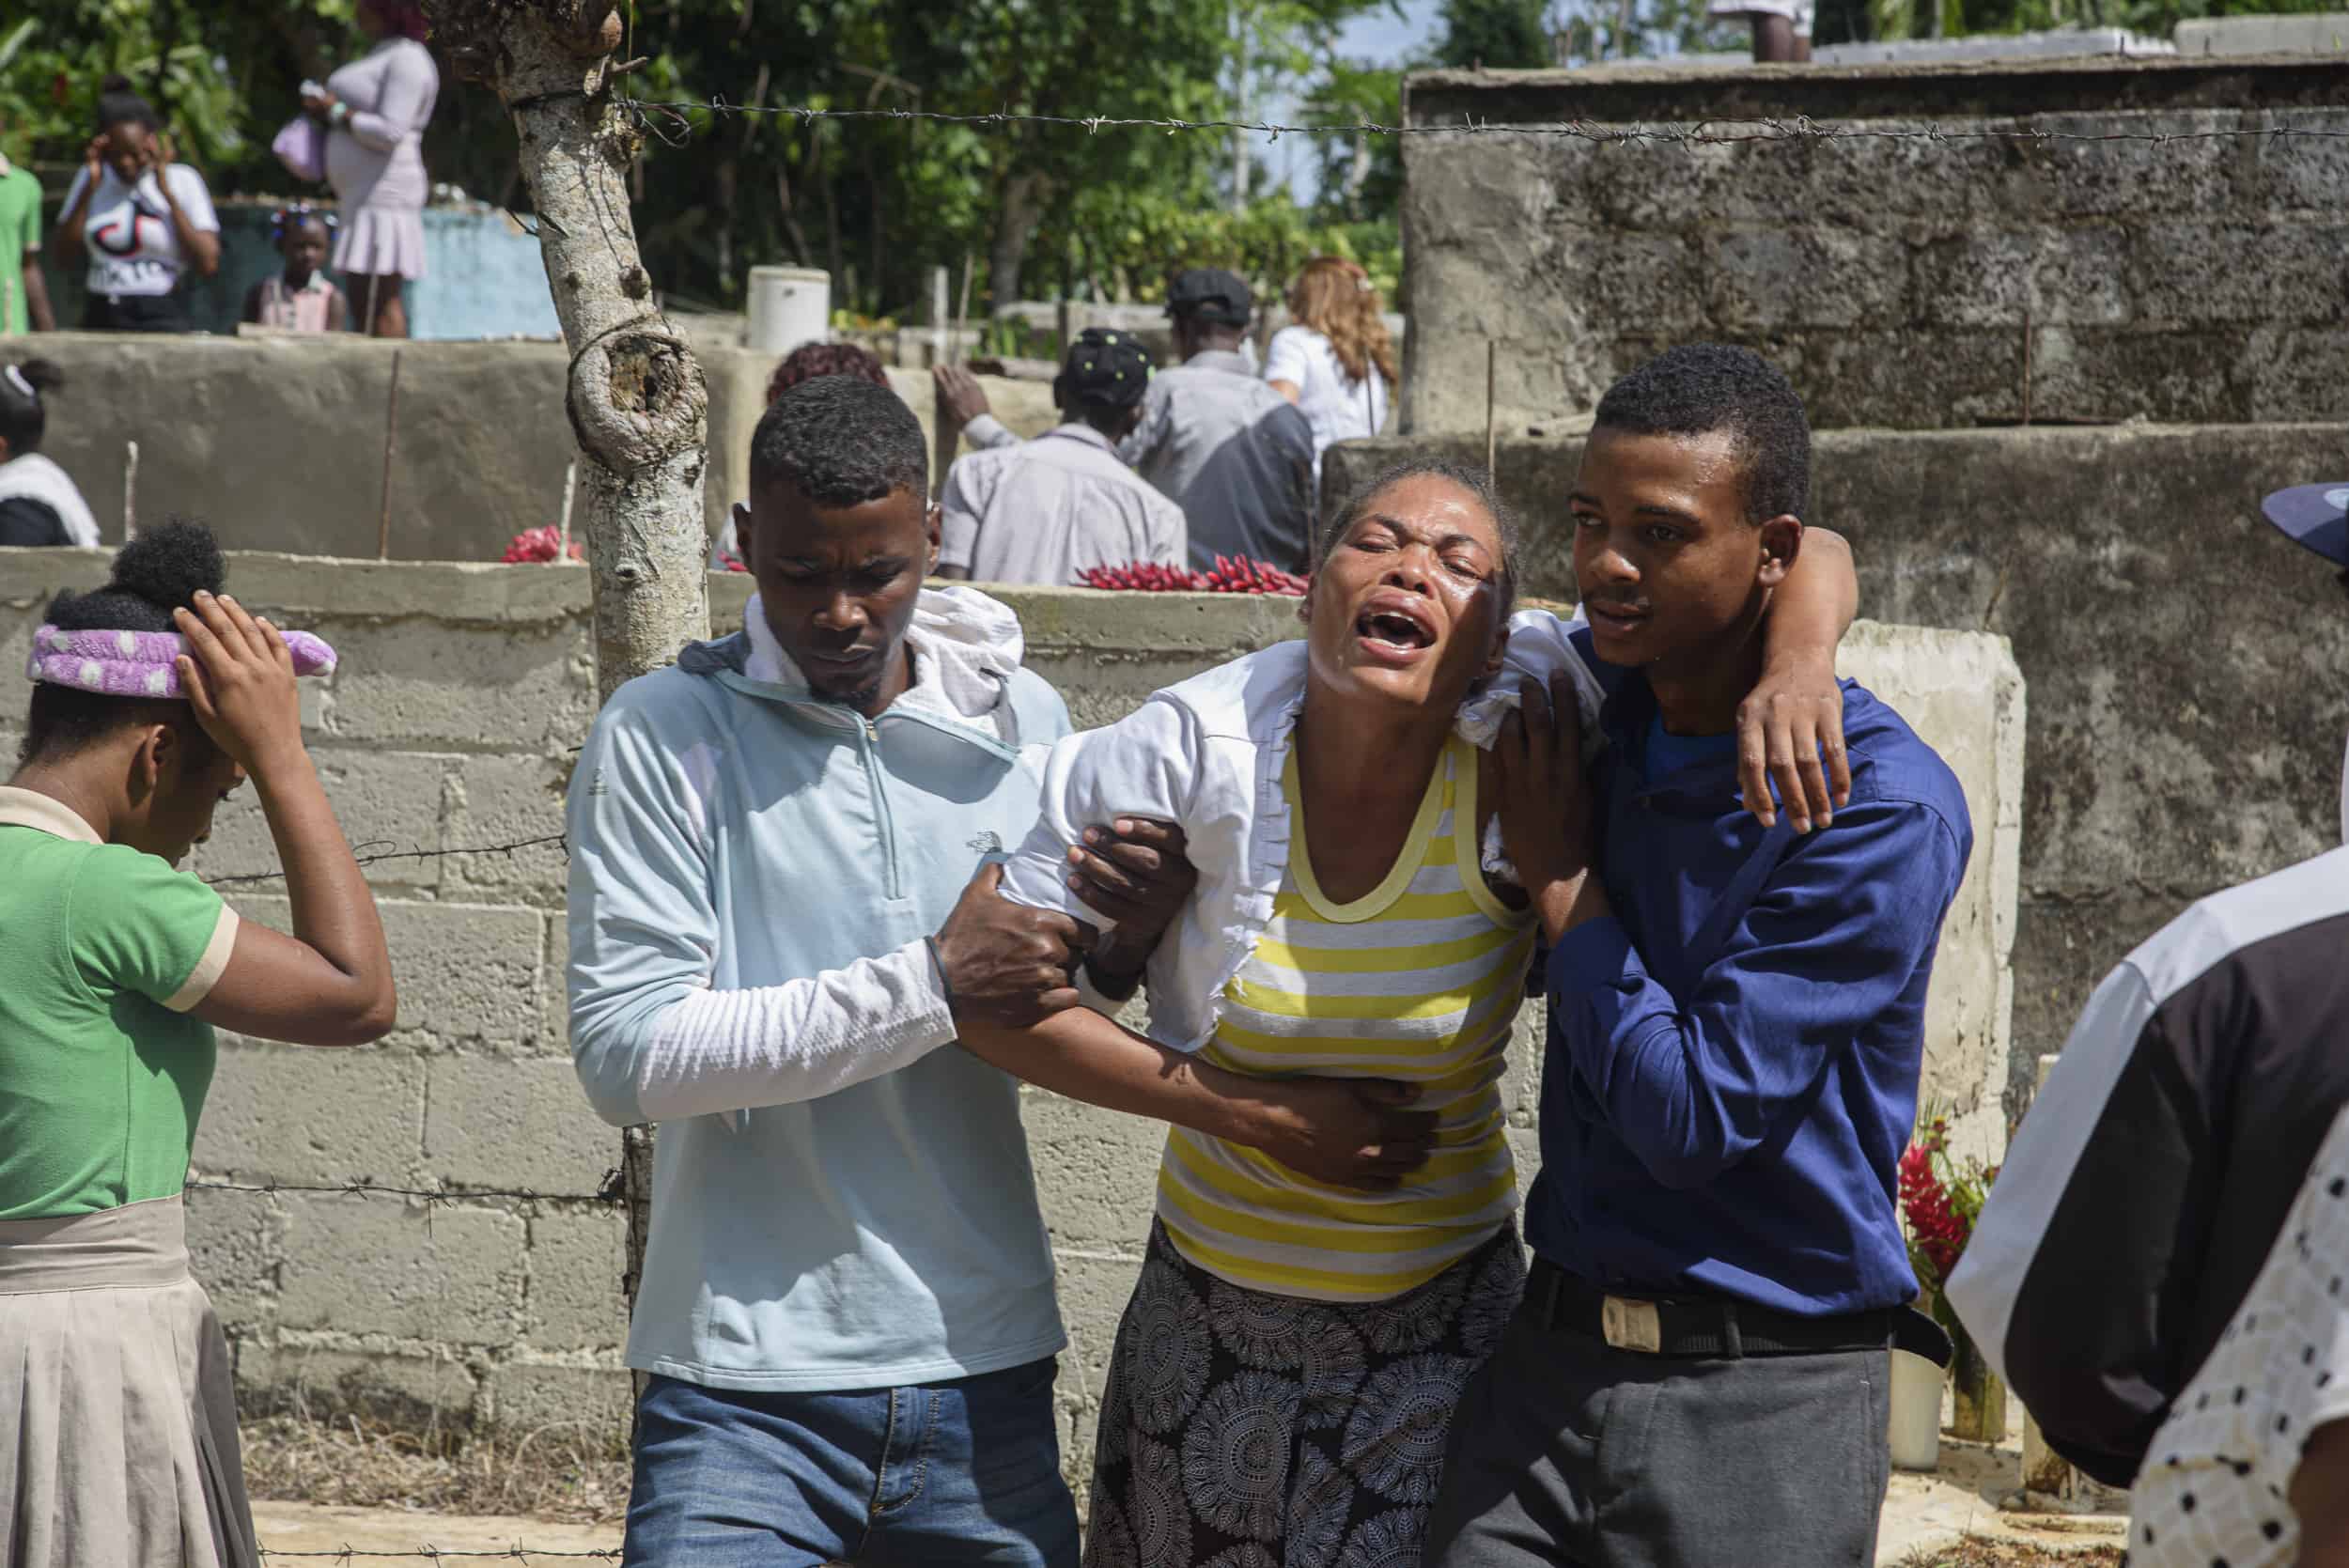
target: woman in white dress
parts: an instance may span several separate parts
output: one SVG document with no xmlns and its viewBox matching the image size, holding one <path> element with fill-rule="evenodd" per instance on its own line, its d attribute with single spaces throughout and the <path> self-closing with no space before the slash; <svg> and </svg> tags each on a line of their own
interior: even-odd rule
<svg viewBox="0 0 2349 1568">
<path fill-rule="evenodd" d="M 1307 263 L 1291 287 L 1287 303 L 1293 324 L 1275 334 L 1269 346 L 1264 378 L 1305 414 L 1313 435 L 1315 481 L 1317 494 L 1323 452 L 1338 441 L 1374 437 L 1383 425 L 1397 369 L 1377 291 L 1360 265 L 1341 257 L 1323 256 Z"/>
<path fill-rule="evenodd" d="M 405 281 L 425 276 L 425 245 L 421 213 L 429 188 L 421 155 L 421 136 L 433 113 L 439 84 L 438 70 L 424 41 L 428 25 L 418 0 L 360 0 L 354 13 L 358 27 L 375 43 L 366 55 L 334 71 L 321 90 L 305 95 L 305 108 L 327 127 L 326 169 L 342 211 L 332 264 L 343 276 L 354 330 L 390 338 L 410 335 L 402 288 Z"/>
</svg>

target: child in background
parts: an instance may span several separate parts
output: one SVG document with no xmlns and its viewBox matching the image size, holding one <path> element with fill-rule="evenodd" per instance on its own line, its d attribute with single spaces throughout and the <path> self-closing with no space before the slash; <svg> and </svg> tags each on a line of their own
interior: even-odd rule
<svg viewBox="0 0 2349 1568">
<path fill-rule="evenodd" d="M 334 332 L 348 316 L 343 293 L 323 272 L 335 219 L 308 203 L 296 201 L 272 213 L 272 238 L 286 263 L 282 275 L 257 281 L 246 295 L 241 320 L 273 329 L 305 334 Z"/>
</svg>

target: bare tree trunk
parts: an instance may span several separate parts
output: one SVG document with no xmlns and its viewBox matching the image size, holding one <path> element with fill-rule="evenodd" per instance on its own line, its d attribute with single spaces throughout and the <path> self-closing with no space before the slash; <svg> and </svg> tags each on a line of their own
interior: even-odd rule
<svg viewBox="0 0 2349 1568">
<path fill-rule="evenodd" d="M 533 198 L 552 300 L 571 355 L 566 407 L 581 456 L 581 515 L 590 567 L 599 699 L 631 678 L 672 662 L 682 644 L 708 634 L 703 500 L 708 393 L 688 344 L 657 307 L 633 231 L 626 177 L 642 139 L 611 104 L 612 54 L 623 37 L 617 0 L 425 0 L 435 36 L 459 74 L 497 92 L 520 135 L 520 169 Z M 625 1292 L 632 1308 L 648 1223 L 651 1135 L 639 1127 L 623 1136 L 621 1182 L 630 1215 Z"/>
<path fill-rule="evenodd" d="M 1019 286 L 1025 256 L 1050 190 L 1049 179 L 1040 173 L 1021 172 L 1010 176 L 1003 186 L 996 229 L 990 246 L 990 294 L 997 311 L 1020 299 Z"/>
</svg>

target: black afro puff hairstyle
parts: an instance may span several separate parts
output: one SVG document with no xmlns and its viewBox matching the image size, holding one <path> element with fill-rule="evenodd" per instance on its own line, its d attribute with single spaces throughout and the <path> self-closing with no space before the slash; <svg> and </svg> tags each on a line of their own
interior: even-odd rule
<svg viewBox="0 0 2349 1568">
<path fill-rule="evenodd" d="M 175 631 L 172 612 L 192 607 L 198 590 L 218 594 L 226 587 L 226 563 L 211 529 L 199 522 L 176 519 L 136 536 L 119 551 L 104 585 L 80 594 L 61 593 L 52 601 L 45 619 L 60 630 Z M 122 726 L 185 720 L 189 714 L 184 701 L 120 697 L 38 682 L 34 687 L 20 762 L 71 754 Z"/>
</svg>

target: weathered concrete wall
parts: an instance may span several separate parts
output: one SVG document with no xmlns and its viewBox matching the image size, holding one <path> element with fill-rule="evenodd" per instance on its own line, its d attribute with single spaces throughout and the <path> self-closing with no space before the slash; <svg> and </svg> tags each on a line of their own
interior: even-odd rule
<svg viewBox="0 0 2349 1568">
<path fill-rule="evenodd" d="M 394 351 L 401 358 L 391 494 L 390 558 L 399 560 L 496 561 L 515 533 L 558 520 L 566 469 L 576 454 L 564 405 L 568 351 L 558 343 L 414 343 L 394 346 L 353 336 L 248 338 L 160 337 L 70 333 L 0 340 L 0 362 L 38 353 L 60 364 L 70 382 L 54 401 L 43 450 L 73 475 L 114 543 L 123 516 L 126 442 L 138 442 L 137 512 L 150 521 L 176 511 L 208 520 L 230 548 L 374 559 L 383 502 L 383 458 Z M 750 439 L 764 404 L 774 356 L 705 344 L 696 349 L 709 387 L 710 463 L 704 503 L 713 535 L 747 487 Z M 1000 417 L 1018 433 L 1030 436 L 1055 424 L 1048 384 L 988 379 L 984 383 Z M 926 371 L 892 371 L 892 382 L 930 432 L 935 397 Z"/>
<path fill-rule="evenodd" d="M 2349 12 L 2230 16 L 2182 21 L 2173 34 L 2177 50 L 2181 54 L 2231 56 L 2307 54 L 2339 56 L 2349 50 Z"/>
<path fill-rule="evenodd" d="M 2336 369 L 2349 338 L 2343 288 L 2349 162 L 2335 140 L 2210 133 L 2332 127 L 2341 68 L 2305 55 L 2288 59 L 2056 60 L 1907 67 L 1619 68 L 1592 72 L 1439 72 L 1410 78 L 1406 112 L 1413 127 L 1584 124 L 1595 132 L 1657 123 L 1755 138 L 1732 146 L 1440 130 L 1406 139 L 1405 242 L 1413 372 L 1402 401 L 1405 431 L 1484 430 L 1487 339 L 1501 345 L 1496 403 L 1505 428 L 1591 407 L 1614 376 L 1664 347 L 1701 338 L 1748 343 L 1773 356 L 1804 393 L 1815 427 L 1937 427 L 2037 419 L 2227 422 L 2343 417 L 2349 392 Z M 1842 139 L 1782 136 L 1739 120 L 1810 118 Z M 2172 134 L 2175 141 L 1968 139 L 1992 126 L 2057 138 Z"/>
<path fill-rule="evenodd" d="M 616 1136 L 587 1112 L 568 1059 L 560 968 L 565 861 L 558 846 L 538 844 L 506 854 L 470 852 L 371 864 L 401 981 L 401 1017 L 385 1043 L 354 1052 L 226 1042 L 194 1156 L 198 1178 L 332 1188 L 350 1180 L 457 1194 L 437 1206 L 335 1192 L 196 1192 L 189 1201 L 198 1267 L 228 1326 L 245 1399 L 257 1407 L 300 1394 L 318 1409 L 352 1400 L 425 1420 L 625 1431 L 617 1215 L 591 1201 L 616 1151 Z M 325 634 L 344 656 L 334 678 L 304 685 L 308 737 L 347 832 L 381 851 L 477 849 L 559 834 L 561 788 L 594 705 L 584 571 L 575 568 L 379 565 L 246 554 L 232 560 L 232 586 L 245 602 Z M 2023 689 L 2000 639 L 1863 626 L 1850 640 L 1851 663 L 1942 748 L 1965 779 L 1980 833 L 1975 860 L 1945 939 L 1930 1012 L 1930 1092 L 1993 1142 L 2000 1132 Z M 1159 1137 L 1155 1126 L 1032 1092 L 1025 1106 L 1074 1343 L 1060 1387 L 1070 1474 L 1083 1476 L 1104 1365 L 1146 1231 Z M 1028 590 L 1006 593 L 1025 622 L 1034 666 L 1065 692 L 1081 725 L 1112 722 L 1167 681 L 1299 631 L 1291 600 Z M 41 607 L 57 588 L 94 582 L 101 558 L 75 551 L 0 551 L 0 669 L 20 668 Z M 215 878 L 273 870 L 272 848 L 249 798 L 226 806 L 194 868 Z M 1505 1094 L 1523 1175 L 1533 1173 L 1542 1025 L 1538 1007 L 1523 1017 Z M 266 881 L 230 889 L 241 910 L 282 924 L 286 905 Z M 732 576 L 711 582 L 720 624 L 739 621 L 747 583 Z M 22 697 L 0 712 L 0 746 L 13 753 Z M 530 1202 L 488 1194 L 520 1189 L 565 1196 Z"/>
<path fill-rule="evenodd" d="M 1948 432 L 1826 431 L 1816 438 L 1812 520 L 1843 531 L 1857 551 L 1863 614 L 1885 621 L 1995 632 L 2007 637 L 2030 688 L 2029 768 L 2021 831 L 2021 898 L 2015 950 L 2017 1072 L 2061 1046 L 2089 992 L 2108 968 L 2195 897 L 2320 852 L 2338 843 L 2341 740 L 2349 722 L 2349 613 L 2323 564 L 2280 537 L 2258 514 L 2263 493 L 2349 466 L 2349 427 L 2304 426 Z M 1567 599 L 1576 596 L 1563 501 L 1581 458 L 1579 442 L 1508 442 L 1499 454 L 1501 489 L 1530 517 L 1530 591 Z M 1361 443 L 1330 454 L 1324 489 L 1334 497 L 1399 452 L 1402 443 Z M 1482 437 L 1448 442 L 1457 456 L 1482 462 Z"/>
</svg>

